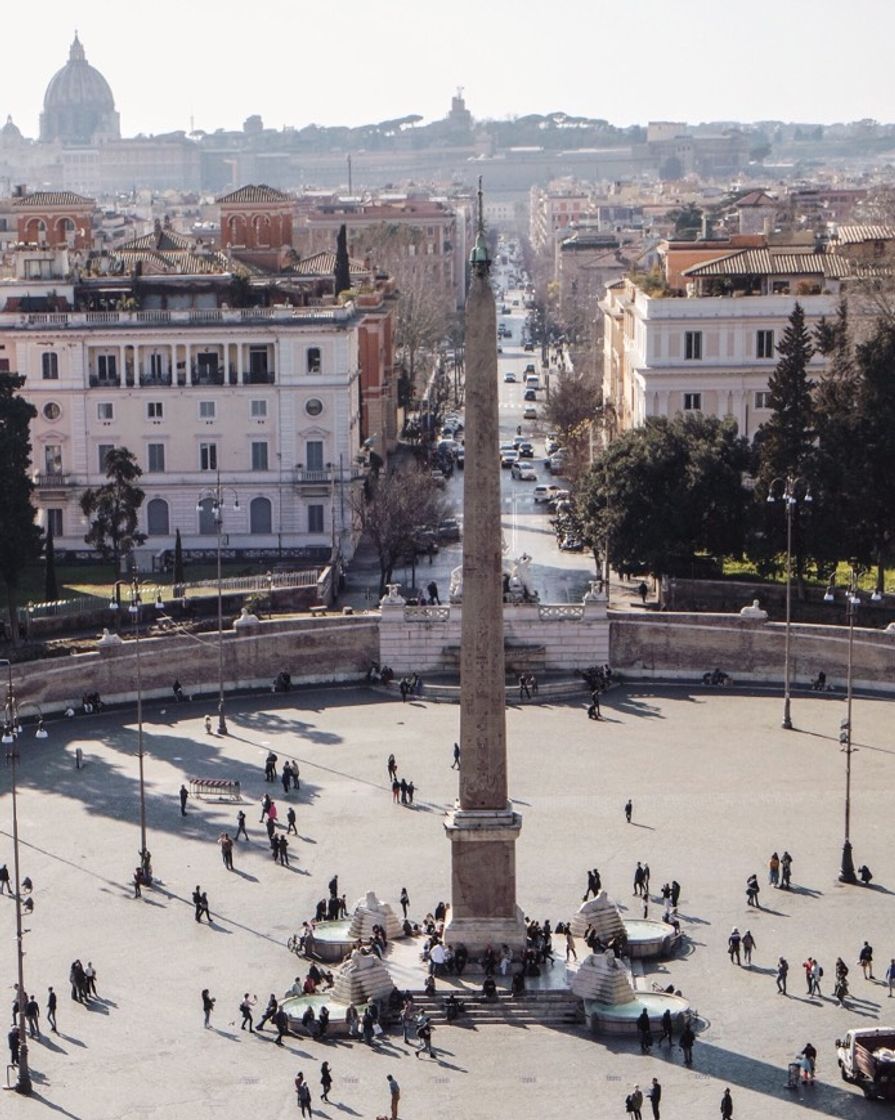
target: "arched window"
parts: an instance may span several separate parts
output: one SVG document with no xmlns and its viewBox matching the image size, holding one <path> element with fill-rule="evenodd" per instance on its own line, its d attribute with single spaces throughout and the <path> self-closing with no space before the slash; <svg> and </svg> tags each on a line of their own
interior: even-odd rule
<svg viewBox="0 0 895 1120">
<path fill-rule="evenodd" d="M 272 508 L 270 500 L 265 497 L 255 497 L 250 504 L 250 533 L 255 534 L 270 534 L 272 530 Z"/>
<path fill-rule="evenodd" d="M 199 501 L 199 507 L 198 511 L 199 515 L 199 530 L 200 535 L 216 535 L 217 531 L 217 525 L 213 510 L 213 498 L 207 497 Z"/>
<path fill-rule="evenodd" d="M 245 243 L 245 231 L 244 233 L 245 224 L 243 218 L 239 216 L 231 216 L 228 221 L 230 244 L 236 246 L 243 246 Z"/>
<path fill-rule="evenodd" d="M 167 502 L 160 498 L 153 498 L 147 504 L 147 535 L 152 536 L 165 536 L 169 534 L 169 511 Z"/>
<path fill-rule="evenodd" d="M 267 247 L 270 243 L 270 222 L 269 217 L 262 215 L 258 215 L 253 220 L 255 243 L 256 247 Z"/>
</svg>

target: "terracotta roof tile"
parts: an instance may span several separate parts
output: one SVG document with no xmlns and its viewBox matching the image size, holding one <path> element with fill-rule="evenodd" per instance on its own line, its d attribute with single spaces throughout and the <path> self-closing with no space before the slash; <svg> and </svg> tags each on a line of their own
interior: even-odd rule
<svg viewBox="0 0 895 1120">
<path fill-rule="evenodd" d="M 216 200 L 218 204 L 228 204 L 288 203 L 293 201 L 292 197 L 264 184 L 258 185 L 246 185 L 230 193 L 220 197 Z"/>
<path fill-rule="evenodd" d="M 81 207 L 86 206 L 95 207 L 96 203 L 94 199 L 68 191 L 58 191 L 56 192 L 36 192 L 13 200 L 13 208 L 38 208 L 45 209 L 57 207 Z"/>
</svg>

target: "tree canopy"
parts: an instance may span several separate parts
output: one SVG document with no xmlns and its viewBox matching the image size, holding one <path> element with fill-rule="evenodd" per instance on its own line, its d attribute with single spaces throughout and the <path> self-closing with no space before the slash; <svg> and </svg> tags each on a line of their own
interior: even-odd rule
<svg viewBox="0 0 895 1120">
<path fill-rule="evenodd" d="M 30 422 L 37 414 L 36 409 L 19 394 L 26 380 L 15 374 L 4 372 L 0 374 L 0 527 L 0 575 L 5 583 L 10 634 L 17 636 L 15 595 L 21 573 L 39 558 L 42 544 L 41 531 L 35 523 L 36 511 L 32 501 L 33 485 L 29 472 L 31 464 Z"/>
<path fill-rule="evenodd" d="M 146 540 L 146 535 L 137 530 L 138 514 L 145 496 L 144 491 L 135 482 L 143 475 L 133 453 L 123 447 L 115 447 L 107 454 L 105 466 L 108 482 L 99 487 L 85 490 L 81 498 L 81 509 L 91 522 L 84 539 L 87 544 L 97 549 L 104 558 L 113 562 L 117 574 L 119 570 L 121 557 Z"/>
</svg>

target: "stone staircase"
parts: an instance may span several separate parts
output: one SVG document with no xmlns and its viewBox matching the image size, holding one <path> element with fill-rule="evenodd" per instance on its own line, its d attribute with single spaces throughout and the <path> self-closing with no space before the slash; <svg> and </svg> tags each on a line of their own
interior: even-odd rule
<svg viewBox="0 0 895 1120">
<path fill-rule="evenodd" d="M 583 1025 L 585 1021 L 583 1002 L 568 991 L 539 991 L 535 990 L 515 998 L 505 991 L 499 991 L 495 1000 L 487 1000 L 458 991 L 458 999 L 464 1004 L 464 1013 L 451 1025 L 465 1028 L 495 1025 L 528 1026 L 538 1025 L 557 1026 Z M 435 1026 L 448 1027 L 443 1009 L 443 1001 L 449 993 L 445 991 L 431 998 L 420 991 L 413 991 L 415 1007 L 430 1017 Z"/>
</svg>

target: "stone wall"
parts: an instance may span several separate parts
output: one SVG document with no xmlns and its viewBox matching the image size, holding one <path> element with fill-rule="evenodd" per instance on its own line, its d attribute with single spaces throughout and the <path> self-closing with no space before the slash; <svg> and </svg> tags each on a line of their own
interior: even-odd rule
<svg viewBox="0 0 895 1120">
<path fill-rule="evenodd" d="M 785 623 L 762 622 L 731 615 L 612 612 L 610 616 L 611 664 L 625 676 L 640 678 L 691 679 L 718 666 L 738 681 L 783 683 Z M 848 627 L 798 623 L 791 626 L 791 678 L 794 684 L 808 685 L 822 669 L 826 673 L 828 683 L 844 687 L 848 653 Z M 855 627 L 853 646 L 853 680 L 856 687 L 895 693 L 895 632 Z"/>
<path fill-rule="evenodd" d="M 371 663 L 378 658 L 378 616 L 358 616 L 278 620 L 224 632 L 223 641 L 225 689 L 268 687 L 281 669 L 290 672 L 294 683 L 326 683 L 363 679 Z M 28 717 L 35 713 L 27 703 L 38 702 L 45 713 L 63 710 L 71 703 L 76 706 L 85 692 L 98 691 L 106 703 L 129 702 L 136 698 L 137 645 L 132 639 L 92 652 L 64 658 L 13 665 L 13 680 L 22 715 Z M 218 642 L 216 632 L 196 638 L 183 634 L 158 638 L 142 638 L 138 644 L 144 698 L 171 696 L 171 683 L 178 678 L 186 694 L 218 694 Z"/>
<path fill-rule="evenodd" d="M 556 605 L 528 604 L 504 606 L 504 638 L 508 673 L 558 671 L 568 672 L 609 661 L 609 632 L 605 598 L 586 601 L 583 605 Z M 384 600 L 381 605 L 379 660 L 399 674 L 413 671 L 459 673 L 462 606 L 454 604 L 440 607 L 407 607 L 399 598 L 394 604 Z"/>
</svg>

